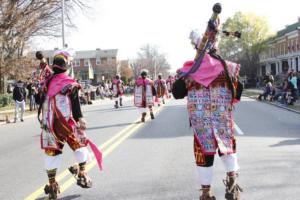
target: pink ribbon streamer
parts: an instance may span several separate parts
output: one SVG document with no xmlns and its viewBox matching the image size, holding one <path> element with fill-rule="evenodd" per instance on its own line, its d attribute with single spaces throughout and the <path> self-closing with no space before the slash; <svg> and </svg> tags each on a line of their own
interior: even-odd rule
<svg viewBox="0 0 300 200">
<path fill-rule="evenodd" d="M 102 171 L 103 170 L 102 165 L 102 153 L 98 148 L 91 140 L 87 140 L 87 142 L 91 149 L 95 157 L 100 170 Z"/>
</svg>

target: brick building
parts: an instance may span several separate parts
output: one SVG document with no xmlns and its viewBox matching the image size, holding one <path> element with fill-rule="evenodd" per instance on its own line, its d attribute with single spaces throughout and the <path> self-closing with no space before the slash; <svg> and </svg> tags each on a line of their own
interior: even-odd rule
<svg viewBox="0 0 300 200">
<path fill-rule="evenodd" d="M 296 72 L 300 72 L 300 16 L 297 22 L 291 25 L 287 25 L 284 29 L 277 32 L 276 36 L 271 39 L 267 42 L 268 47 L 266 51 L 260 55 L 260 66 L 258 70 L 258 76 L 264 76 L 268 71 L 273 75 L 281 75 L 285 74 L 293 68 Z"/>
<path fill-rule="evenodd" d="M 91 82 L 96 83 L 106 80 L 111 80 L 111 78 L 115 76 L 115 74 L 119 71 L 120 65 L 117 58 L 118 49 L 111 49 L 103 50 L 98 48 L 95 50 L 76 51 L 73 62 L 74 70 L 74 74 L 77 79 L 84 80 L 88 80 L 89 63 L 92 66 L 94 74 L 94 78 Z M 47 50 L 43 52 L 49 63 L 51 65 L 53 61 L 54 50 Z"/>
</svg>

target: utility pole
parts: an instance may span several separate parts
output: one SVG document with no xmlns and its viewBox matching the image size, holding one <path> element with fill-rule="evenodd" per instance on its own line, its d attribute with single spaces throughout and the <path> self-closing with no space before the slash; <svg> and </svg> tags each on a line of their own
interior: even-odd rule
<svg viewBox="0 0 300 200">
<path fill-rule="evenodd" d="M 153 79 L 155 80 L 157 76 L 156 73 L 157 75 L 156 68 L 156 57 L 154 57 L 154 78 Z"/>
<path fill-rule="evenodd" d="M 64 25 L 64 18 L 65 12 L 64 14 L 65 10 L 65 1 L 63 0 L 61 1 L 62 5 L 62 48 L 65 48 L 65 40 Z"/>
</svg>

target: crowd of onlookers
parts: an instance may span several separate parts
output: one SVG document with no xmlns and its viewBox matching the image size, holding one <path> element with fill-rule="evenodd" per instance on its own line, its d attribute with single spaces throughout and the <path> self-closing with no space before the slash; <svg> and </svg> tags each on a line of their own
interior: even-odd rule
<svg viewBox="0 0 300 200">
<path fill-rule="evenodd" d="M 25 105 L 28 100 L 29 109 L 30 111 L 37 110 L 39 101 L 39 86 L 38 81 L 35 81 L 35 79 L 28 78 L 27 82 L 23 82 L 20 80 L 13 84 L 8 84 L 7 89 L 7 93 L 12 93 L 13 99 L 15 103 L 15 111 L 14 122 L 17 122 L 18 119 L 23 122 L 24 120 Z M 98 99 L 112 98 L 111 82 L 102 82 L 96 85 L 92 85 L 82 82 L 78 81 L 82 86 L 82 88 L 79 92 L 79 98 L 82 105 L 88 104 L 92 104 L 92 101 Z M 129 85 L 124 85 L 124 93 L 127 94 L 133 93 L 134 87 Z"/>
<path fill-rule="evenodd" d="M 97 98 L 103 99 L 105 98 L 109 98 L 111 99 L 113 95 L 112 90 L 111 82 L 101 82 L 101 83 L 94 85 L 95 86 L 89 84 L 83 83 L 81 83 L 82 87 L 82 89 L 79 93 L 80 101 L 80 103 L 84 105 L 87 104 L 92 104 L 92 100 L 94 100 Z M 126 94 L 128 94 L 133 93 L 134 87 L 129 85 L 123 85 L 125 95 Z"/>
<path fill-rule="evenodd" d="M 34 79 L 28 78 L 26 82 L 24 82 L 20 80 L 15 83 L 11 83 L 7 85 L 7 93 L 11 94 L 12 93 L 13 100 L 15 104 L 15 111 L 14 122 L 15 122 L 19 119 L 19 117 L 22 122 L 24 121 L 23 115 L 24 116 L 25 109 L 25 105 L 28 100 L 29 104 L 29 109 L 30 111 L 37 110 L 39 101 L 39 96 L 38 92 L 39 90 L 39 86 L 38 82 Z"/>
<path fill-rule="evenodd" d="M 300 84 L 300 78 L 299 78 L 294 70 L 292 70 L 286 74 L 280 82 L 276 86 L 274 79 L 274 77 L 269 73 L 266 74 L 263 79 L 264 86 L 264 90 L 263 93 L 258 96 L 258 99 L 261 100 L 276 101 L 282 104 L 288 105 L 292 105 L 295 103 L 299 96 Z"/>
</svg>

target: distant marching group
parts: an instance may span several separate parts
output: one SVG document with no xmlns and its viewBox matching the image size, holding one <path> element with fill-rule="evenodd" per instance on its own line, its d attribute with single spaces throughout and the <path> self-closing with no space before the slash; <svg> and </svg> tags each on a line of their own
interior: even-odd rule
<svg viewBox="0 0 300 200">
<path fill-rule="evenodd" d="M 166 80 L 162 79 L 162 74 L 158 74 L 157 80 L 153 81 L 148 76 L 148 71 L 144 69 L 141 72 L 139 78 L 135 81 L 134 98 L 134 104 L 139 110 L 141 114 L 141 122 L 145 122 L 145 118 L 147 114 L 147 110 L 149 110 L 151 119 L 154 119 L 153 107 L 156 101 L 158 106 L 165 103 L 165 98 L 170 98 L 171 96 L 172 86 L 175 80 L 175 78 L 171 76 Z M 112 90 L 115 103 L 114 106 L 117 109 L 123 106 L 123 102 L 122 102 L 124 91 L 123 83 L 121 79 L 119 74 L 117 74 L 112 82 L 111 90 Z"/>
</svg>

